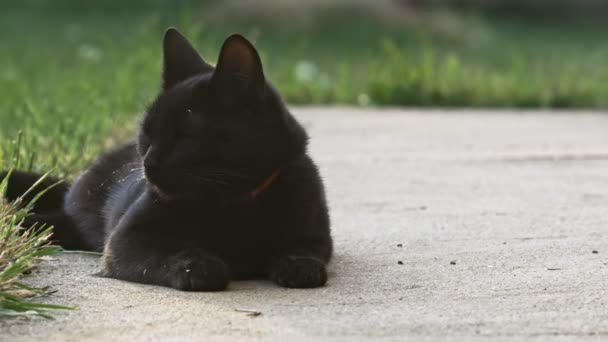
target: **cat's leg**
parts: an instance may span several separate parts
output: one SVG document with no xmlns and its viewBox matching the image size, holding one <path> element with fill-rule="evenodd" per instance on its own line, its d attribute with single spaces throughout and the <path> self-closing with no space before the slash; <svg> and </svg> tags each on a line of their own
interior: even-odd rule
<svg viewBox="0 0 608 342">
<path fill-rule="evenodd" d="M 112 232 L 104 248 L 103 267 L 102 275 L 110 277 L 134 282 L 166 286 L 186 291 L 217 291 L 225 289 L 229 283 L 231 274 L 229 266 L 223 260 L 201 248 L 191 246 L 193 242 L 175 230 L 172 225 L 179 224 L 171 220 L 171 213 L 165 211 L 161 208 L 135 209 L 136 213 L 129 212 Z M 139 202 L 135 206 L 141 206 Z"/>
<path fill-rule="evenodd" d="M 326 268 L 331 252 L 331 240 L 327 237 L 319 237 L 317 238 L 302 238 L 299 242 L 294 241 L 286 245 L 280 253 L 271 260 L 269 276 L 272 281 L 281 286 L 291 288 L 311 288 L 323 286 L 327 281 L 327 272 Z"/>
<path fill-rule="evenodd" d="M 209 253 L 202 249 L 185 247 L 181 250 L 176 246 L 169 249 L 168 246 L 157 246 L 153 243 L 147 245 L 145 240 L 125 232 L 117 232 L 109 241 L 104 251 L 102 275 L 108 277 L 134 282 L 166 286 L 185 291 L 220 291 L 226 288 L 230 280 L 230 268 L 222 259 Z"/>
<path fill-rule="evenodd" d="M 321 184 L 314 181 L 311 186 L 307 186 L 303 181 L 296 186 L 292 186 L 288 196 L 282 201 L 283 209 L 278 222 L 280 237 L 275 248 L 275 255 L 271 260 L 269 267 L 269 275 L 271 280 L 281 286 L 292 288 L 311 288 L 325 285 L 327 278 L 326 266 L 332 254 L 332 242 L 330 234 L 329 217 Z"/>
</svg>

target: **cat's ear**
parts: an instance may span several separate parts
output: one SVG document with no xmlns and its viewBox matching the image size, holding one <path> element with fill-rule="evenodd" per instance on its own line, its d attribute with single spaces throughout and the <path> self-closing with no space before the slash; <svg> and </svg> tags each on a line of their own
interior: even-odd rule
<svg viewBox="0 0 608 342">
<path fill-rule="evenodd" d="M 163 53 L 164 57 L 163 74 L 163 89 L 168 89 L 176 84 L 197 74 L 212 71 L 213 67 L 206 63 L 183 35 L 176 29 L 172 27 L 165 32 L 163 43 Z"/>
<path fill-rule="evenodd" d="M 222 47 L 216 68 L 212 80 L 212 85 L 222 93 L 227 93 L 241 97 L 258 97 L 262 96 L 265 88 L 265 80 L 261 60 L 257 51 L 253 45 L 244 37 L 238 34 L 234 34 L 226 39 Z"/>
</svg>

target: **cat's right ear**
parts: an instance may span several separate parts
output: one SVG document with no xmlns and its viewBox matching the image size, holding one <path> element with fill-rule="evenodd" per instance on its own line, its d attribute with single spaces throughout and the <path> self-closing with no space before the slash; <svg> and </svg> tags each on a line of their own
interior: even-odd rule
<svg viewBox="0 0 608 342">
<path fill-rule="evenodd" d="M 164 56 L 163 71 L 163 89 L 167 89 L 182 81 L 187 79 L 197 74 L 209 72 L 213 70 L 212 66 L 205 62 L 184 36 L 176 28 L 170 27 L 165 33 L 163 41 L 163 52 Z"/>
</svg>

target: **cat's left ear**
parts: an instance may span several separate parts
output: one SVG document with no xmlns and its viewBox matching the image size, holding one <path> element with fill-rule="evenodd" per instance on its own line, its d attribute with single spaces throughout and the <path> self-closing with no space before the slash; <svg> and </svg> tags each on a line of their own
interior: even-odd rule
<svg viewBox="0 0 608 342">
<path fill-rule="evenodd" d="M 213 71 L 213 67 L 205 62 L 199 54 L 184 36 L 176 29 L 172 27 L 165 32 L 163 43 L 164 64 L 163 69 L 163 89 L 167 89 L 178 83 L 191 77 L 197 74 Z"/>
<path fill-rule="evenodd" d="M 212 80 L 212 84 L 221 93 L 229 93 L 240 97 L 259 98 L 264 95 L 265 85 L 265 80 L 261 60 L 256 49 L 247 39 L 240 35 L 234 34 L 227 38 L 222 47 L 218 61 Z"/>
</svg>

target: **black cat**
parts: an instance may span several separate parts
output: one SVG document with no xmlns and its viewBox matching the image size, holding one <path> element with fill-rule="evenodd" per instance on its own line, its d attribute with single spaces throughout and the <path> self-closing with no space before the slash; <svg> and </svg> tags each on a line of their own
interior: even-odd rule
<svg viewBox="0 0 608 342">
<path fill-rule="evenodd" d="M 269 278 L 282 287 L 309 288 L 325 285 L 327 278 L 326 265 L 332 253 L 328 211 L 322 183 L 316 166 L 306 152 L 307 134 L 286 108 L 276 90 L 265 80 L 260 59 L 253 45 L 240 35 L 232 35 L 224 42 L 216 68 L 205 62 L 185 38 L 171 27 L 164 36 L 164 68 L 162 89 L 145 114 L 137 141 L 122 146 L 100 157 L 73 184 L 56 186 L 40 200 L 28 222 L 44 222 L 55 226 L 54 239 L 65 248 L 103 251 L 103 275 L 135 282 L 163 285 L 183 290 L 215 291 L 225 289 L 231 279 Z M 10 177 L 7 197 L 12 201 L 34 183 L 39 175 L 16 172 Z M 46 180 L 39 188 L 49 185 L 53 180 Z"/>
</svg>

